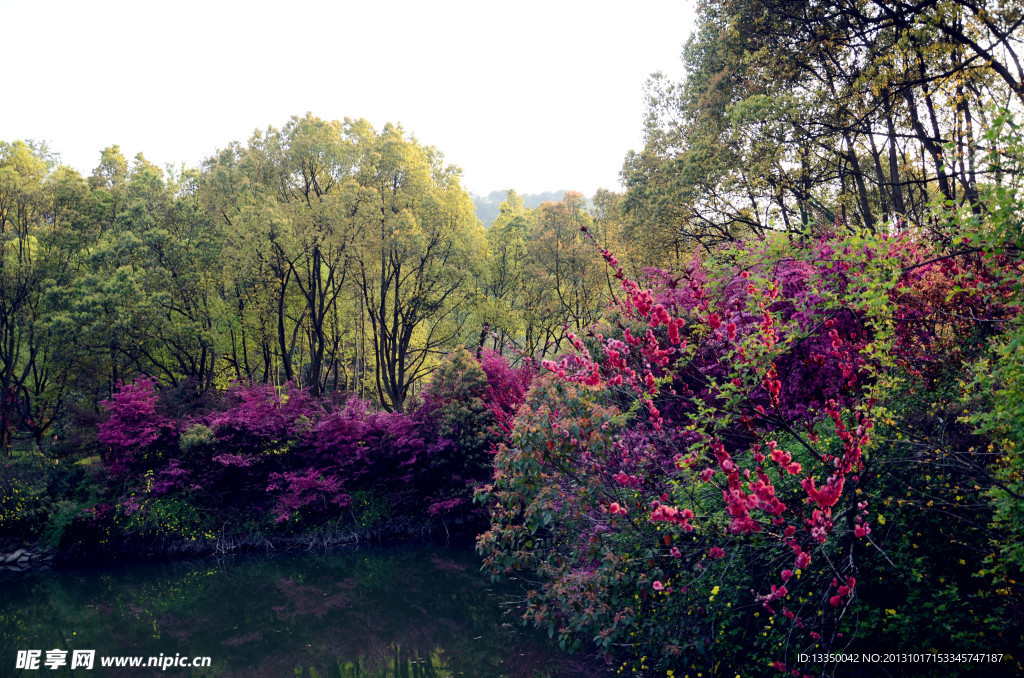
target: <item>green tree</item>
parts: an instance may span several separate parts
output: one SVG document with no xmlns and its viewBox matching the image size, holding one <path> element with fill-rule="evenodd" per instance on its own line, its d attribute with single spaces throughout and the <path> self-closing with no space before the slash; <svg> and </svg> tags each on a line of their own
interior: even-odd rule
<svg viewBox="0 0 1024 678">
<path fill-rule="evenodd" d="M 685 250 L 782 227 L 796 234 L 807 222 L 839 222 L 874 229 L 897 218 L 924 219 L 931 199 L 962 200 L 979 210 L 978 128 L 986 124 L 989 102 L 1020 98 L 1020 69 L 1015 51 L 1019 46 L 1021 8 L 1013 4 L 940 2 L 906 6 L 879 2 L 844 2 L 828 5 L 782 0 L 728 0 L 700 3 L 698 27 L 684 49 L 686 79 L 678 84 L 658 75 L 649 82 L 645 149 L 626 158 L 626 212 L 658 229 L 665 244 Z"/>
<path fill-rule="evenodd" d="M 321 394 L 332 382 L 335 388 L 344 365 L 343 342 L 355 334 L 354 325 L 341 310 L 350 291 L 346 286 L 355 235 L 354 202 L 359 193 L 353 179 L 357 142 L 340 122 L 326 122 L 309 114 L 302 118 L 293 117 L 281 131 L 274 128 L 255 133 L 245 148 L 236 143 L 207 160 L 200 185 L 207 211 L 225 224 L 230 233 L 230 304 L 237 312 L 230 330 L 232 369 L 236 377 L 251 379 L 259 375 L 256 356 L 263 358 L 262 380 L 289 380 Z"/>
<path fill-rule="evenodd" d="M 16 141 L 12 143 L 0 142 L 0 395 L 0 450 L 7 452 L 17 431 L 27 432 L 38 442 L 55 422 L 65 395 L 73 345 L 60 341 L 50 321 L 52 306 L 50 290 L 70 276 L 78 264 L 73 254 L 78 242 L 75 230 L 82 214 L 85 189 L 80 176 L 65 167 L 57 167 L 56 159 L 44 145 Z"/>
<path fill-rule="evenodd" d="M 360 141 L 360 155 L 356 180 L 360 188 L 356 202 L 356 216 L 361 234 L 355 282 L 371 329 L 375 358 L 374 383 L 383 407 L 402 412 L 412 386 L 432 371 L 437 359 L 461 341 L 468 317 L 464 312 L 477 294 L 476 281 L 485 246 L 483 229 L 475 216 L 472 201 L 459 182 L 459 170 L 444 163 L 440 152 L 406 138 L 402 129 L 388 124 L 379 134 L 363 121 L 352 123 L 352 132 Z"/>
<path fill-rule="evenodd" d="M 585 238 L 582 229 L 592 230 L 594 225 L 581 194 L 568 191 L 561 202 L 545 202 L 533 212 L 533 227 L 528 246 L 528 255 L 526 295 L 530 302 L 526 312 L 526 347 L 531 355 L 544 355 L 558 352 L 565 341 L 566 332 L 579 332 L 593 323 L 606 303 L 604 265 L 592 243 Z"/>
<path fill-rule="evenodd" d="M 523 199 L 512 189 L 506 192 L 506 199 L 499 204 L 497 216 L 486 233 L 488 249 L 487 271 L 483 285 L 484 298 L 481 303 L 483 319 L 479 345 L 483 346 L 489 333 L 492 337 L 492 347 L 502 354 L 509 345 L 518 348 L 523 328 L 524 317 L 528 309 L 528 300 L 524 293 L 526 286 L 527 243 L 531 229 L 529 211 L 525 207 Z"/>
</svg>

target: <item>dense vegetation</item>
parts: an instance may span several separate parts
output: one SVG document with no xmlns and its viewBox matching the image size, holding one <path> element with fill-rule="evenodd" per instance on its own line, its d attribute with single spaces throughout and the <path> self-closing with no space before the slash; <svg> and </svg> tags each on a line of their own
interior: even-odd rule
<svg viewBox="0 0 1024 678">
<path fill-rule="evenodd" d="M 684 50 L 686 80 L 651 79 L 645 149 L 626 158 L 623 195 L 600 190 L 590 203 L 574 192 L 531 209 L 512 191 L 485 232 L 454 168 L 396 128 L 300 117 L 217 152 L 199 169 L 167 174 L 138 157 L 130 168 L 114 146 L 87 181 L 38 146 L 17 141 L 0 147 L 0 379 L 0 438 L 5 457 L 0 526 L 7 534 L 64 545 L 333 534 L 403 521 L 490 518 L 478 546 L 492 575 L 527 575 L 526 616 L 568 647 L 594 649 L 626 670 L 674 675 L 738 671 L 822 674 L 844 669 L 797 657 L 826 652 L 1003 653 L 1001 664 L 944 663 L 943 675 L 1021 671 L 1024 494 L 1024 287 L 1024 136 L 1016 121 L 1024 99 L 1024 73 L 1017 55 L 1024 13 L 1008 4 L 731 0 L 701 3 L 698 28 Z M 899 666 L 900 674 L 936 672 L 924 664 Z"/>
<path fill-rule="evenodd" d="M 1021 8 L 983 3 L 814 3 L 740 0 L 701 4 L 699 27 L 683 52 L 688 75 L 682 83 L 651 80 L 646 148 L 629 156 L 623 174 L 629 190 L 610 204 L 640 253 L 662 248 L 675 254 L 668 267 L 636 273 L 635 258 L 596 243 L 620 288 L 599 322 L 571 339 L 575 350 L 547 363 L 497 460 L 494 483 L 482 497 L 492 505 L 492 527 L 478 542 L 494 574 L 536 572 L 525 615 L 569 647 L 596 647 L 626 670 L 658 669 L 672 675 L 760 673 L 903 675 L 1015 674 L 1021 670 L 1021 427 L 1022 183 L 1022 138 L 1013 114 L 1024 101 L 1018 57 Z M 816 652 L 1005 652 L 1002 663 L 843 666 L 812 659 Z"/>
</svg>

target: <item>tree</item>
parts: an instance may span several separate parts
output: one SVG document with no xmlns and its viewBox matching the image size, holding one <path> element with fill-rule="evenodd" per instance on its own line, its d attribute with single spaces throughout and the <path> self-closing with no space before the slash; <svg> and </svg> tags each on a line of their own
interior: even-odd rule
<svg viewBox="0 0 1024 678">
<path fill-rule="evenodd" d="M 838 222 L 875 229 L 886 220 L 924 218 L 928 202 L 937 197 L 979 207 L 978 128 L 986 122 L 989 102 L 1020 98 L 1020 69 L 1016 53 L 1021 35 L 1021 8 L 1006 4 L 937 2 L 913 5 L 876 2 L 809 3 L 802 0 L 729 0 L 701 3 L 698 28 L 684 50 L 687 80 L 676 84 L 656 75 L 649 84 L 645 149 L 626 158 L 626 211 L 659 227 L 668 246 L 710 246 L 780 226 L 794 233 L 810 222 Z"/>
<path fill-rule="evenodd" d="M 0 400 L 0 449 L 6 452 L 10 446 L 14 429 L 22 424 L 26 414 L 23 395 L 28 381 L 37 363 L 41 347 L 37 318 L 40 283 L 39 257 L 37 236 L 45 223 L 46 201 L 43 185 L 50 168 L 45 147 L 18 141 L 12 143 L 0 142 Z"/>
<path fill-rule="evenodd" d="M 12 143 L 0 142 L 0 390 L 0 449 L 7 452 L 17 431 L 27 432 L 39 443 L 55 422 L 61 410 L 76 357 L 74 342 L 67 342 L 54 317 L 60 310 L 58 290 L 76 274 L 82 262 L 78 254 L 84 233 L 88 234 L 86 197 L 87 189 L 79 174 L 65 167 L 60 167 L 45 145 L 16 141 Z"/>
<path fill-rule="evenodd" d="M 593 323 L 606 302 L 608 296 L 603 292 L 604 278 L 600 257 L 582 233 L 593 228 L 593 219 L 587 211 L 583 195 L 568 191 L 561 202 L 546 202 L 535 210 L 533 228 L 528 245 L 529 263 L 527 267 L 527 294 L 533 302 L 527 312 L 527 332 L 526 345 L 532 355 L 543 355 L 558 352 L 564 341 L 566 331 L 579 332 Z"/>
<path fill-rule="evenodd" d="M 263 363 L 262 379 L 281 379 L 308 386 L 315 395 L 325 391 L 332 382 L 336 388 L 343 366 L 342 343 L 354 330 L 338 310 L 347 297 L 346 283 L 355 231 L 353 200 L 359 195 L 353 179 L 357 142 L 339 121 L 327 122 L 309 114 L 291 119 L 282 130 L 272 128 L 254 134 L 245 148 L 236 143 L 207 160 L 200 187 L 208 212 L 214 215 L 231 231 L 230 255 L 238 269 L 232 276 L 230 303 L 238 311 L 231 332 L 231 363 L 235 376 L 250 379 L 258 375 L 249 347 L 254 338 Z"/>
<path fill-rule="evenodd" d="M 193 172 L 170 178 L 139 154 L 118 188 L 120 206 L 113 220 L 104 222 L 96 242 L 87 243 L 86 269 L 73 281 L 67 305 L 79 324 L 80 342 L 90 347 L 94 353 L 106 355 L 110 390 L 129 373 L 157 375 L 164 384 L 177 385 L 187 381 L 198 391 L 210 389 L 216 381 L 219 357 L 222 351 L 219 327 L 223 308 L 218 291 L 221 269 L 218 262 L 223 244 L 222 235 L 199 206 Z M 92 192 L 103 194 L 107 190 L 97 186 Z"/>
<path fill-rule="evenodd" d="M 501 354 L 508 345 L 519 348 L 524 319 L 529 307 L 524 291 L 526 286 L 527 241 L 531 230 L 529 213 L 522 198 L 512 189 L 506 192 L 506 199 L 499 204 L 497 216 L 486 233 L 488 248 L 488 265 L 483 287 L 484 299 L 481 304 L 484 319 L 478 346 L 483 347 L 489 333 L 493 336 L 492 345 Z"/>
<path fill-rule="evenodd" d="M 356 216 L 361 234 L 355 284 L 359 292 L 370 325 L 376 359 L 374 381 L 382 406 L 401 413 L 413 385 L 431 371 L 437 358 L 459 342 L 467 319 L 461 312 L 475 296 L 475 274 L 482 259 L 484 244 L 483 230 L 475 216 L 471 199 L 459 182 L 459 171 L 443 163 L 443 157 L 436 150 L 406 139 L 402 129 L 388 124 L 379 134 L 363 121 L 351 124 L 352 133 L 360 139 L 360 155 L 356 180 L 360 188 L 356 202 Z"/>
</svg>

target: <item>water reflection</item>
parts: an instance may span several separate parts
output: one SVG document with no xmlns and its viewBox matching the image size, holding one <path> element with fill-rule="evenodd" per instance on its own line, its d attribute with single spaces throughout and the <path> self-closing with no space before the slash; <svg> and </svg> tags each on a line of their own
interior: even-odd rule
<svg viewBox="0 0 1024 678">
<path fill-rule="evenodd" d="M 39 675 L 39 671 L 15 671 L 17 649 L 61 650 L 95 649 L 98 663 L 92 671 L 44 670 L 47 675 L 134 676 L 163 675 L 244 677 L 389 678 L 496 677 L 521 678 L 594 675 L 594 667 L 556 653 L 532 631 L 520 628 L 510 607 L 501 604 L 505 589 L 492 586 L 479 571 L 479 561 L 469 548 L 398 547 L 168 564 L 138 564 L 101 569 L 32 574 L 0 582 L 0 675 Z M 100 656 L 176 656 L 211 656 L 211 668 L 182 670 L 106 668 L 99 666 Z"/>
</svg>

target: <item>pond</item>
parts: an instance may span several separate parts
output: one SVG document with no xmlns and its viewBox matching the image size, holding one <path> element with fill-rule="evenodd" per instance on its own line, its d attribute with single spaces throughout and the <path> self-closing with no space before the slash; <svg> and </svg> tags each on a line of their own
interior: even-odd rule
<svg viewBox="0 0 1024 678">
<path fill-rule="evenodd" d="M 480 561 L 471 548 L 416 545 L 295 553 L 182 562 L 147 563 L 33 573 L 0 579 L 0 675 L 151 676 L 207 676 L 359 678 L 499 678 L 570 677 L 595 675 L 596 666 L 558 652 L 544 637 L 520 625 L 510 597 L 524 593 L 515 581 L 495 586 L 480 571 Z M 168 668 L 132 668 L 101 665 L 122 657 L 138 657 Z M 94 650 L 93 669 L 72 668 L 74 650 Z M 173 662 L 209 656 L 209 667 L 177 669 Z M 17 651 L 39 650 L 37 671 L 25 668 L 33 657 Z M 55 670 L 46 665 L 48 650 L 67 651 L 53 656 Z"/>
</svg>

